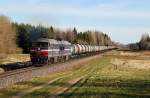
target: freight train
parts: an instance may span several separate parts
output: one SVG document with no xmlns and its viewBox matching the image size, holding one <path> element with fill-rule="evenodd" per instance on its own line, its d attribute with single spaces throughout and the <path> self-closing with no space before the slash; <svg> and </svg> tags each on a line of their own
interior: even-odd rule
<svg viewBox="0 0 150 98">
<path fill-rule="evenodd" d="M 85 55 L 91 55 L 102 52 L 103 51 L 115 49 L 115 46 L 103 46 L 89 45 L 73 44 L 72 44 L 67 41 L 62 40 L 60 41 L 54 39 L 50 39 L 42 38 L 37 40 L 33 42 L 32 43 L 32 47 L 30 51 L 31 53 L 31 61 L 33 65 L 44 65 L 53 63 L 62 62 L 66 61 L 74 57 Z"/>
</svg>

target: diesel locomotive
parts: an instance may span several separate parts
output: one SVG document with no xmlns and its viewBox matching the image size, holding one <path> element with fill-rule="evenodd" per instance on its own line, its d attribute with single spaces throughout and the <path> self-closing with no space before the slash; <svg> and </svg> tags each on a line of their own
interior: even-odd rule
<svg viewBox="0 0 150 98">
<path fill-rule="evenodd" d="M 32 47 L 30 51 L 31 53 L 31 61 L 33 65 L 42 65 L 54 63 L 59 62 L 63 62 L 68 60 L 73 57 L 83 55 L 92 55 L 90 54 L 101 53 L 99 52 L 109 50 L 112 49 L 116 48 L 113 46 L 103 46 L 89 45 L 73 44 L 72 44 L 67 41 L 62 40 L 60 41 L 54 39 L 50 39 L 42 38 L 37 40 L 33 42 L 32 43 Z"/>
</svg>

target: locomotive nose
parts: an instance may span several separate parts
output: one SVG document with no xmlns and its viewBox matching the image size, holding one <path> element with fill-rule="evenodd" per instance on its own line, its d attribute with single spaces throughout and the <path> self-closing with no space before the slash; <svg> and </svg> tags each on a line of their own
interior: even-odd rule
<svg viewBox="0 0 150 98">
<path fill-rule="evenodd" d="M 37 66 L 43 64 L 41 65 L 46 64 L 47 64 L 48 58 L 48 50 L 31 50 L 31 60 L 33 65 Z"/>
<path fill-rule="evenodd" d="M 40 55 L 47 56 L 48 56 L 48 50 L 31 50 L 31 53 Z"/>
</svg>

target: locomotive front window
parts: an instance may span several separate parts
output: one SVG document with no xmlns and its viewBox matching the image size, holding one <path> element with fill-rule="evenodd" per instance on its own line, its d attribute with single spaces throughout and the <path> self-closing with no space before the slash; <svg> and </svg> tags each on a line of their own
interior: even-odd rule
<svg viewBox="0 0 150 98">
<path fill-rule="evenodd" d="M 33 44 L 32 42 L 32 47 L 35 48 L 48 49 L 48 43 L 46 42 L 34 42 Z"/>
</svg>

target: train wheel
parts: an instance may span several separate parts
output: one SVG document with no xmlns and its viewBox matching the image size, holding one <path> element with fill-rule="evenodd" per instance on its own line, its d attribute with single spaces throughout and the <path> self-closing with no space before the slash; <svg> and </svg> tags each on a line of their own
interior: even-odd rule
<svg viewBox="0 0 150 98">
<path fill-rule="evenodd" d="M 54 58 L 50 58 L 50 59 L 49 63 L 53 64 L 54 62 Z"/>
<path fill-rule="evenodd" d="M 54 63 L 57 63 L 58 61 L 58 57 L 54 57 Z"/>
<path fill-rule="evenodd" d="M 51 64 L 51 59 L 52 58 L 48 59 L 48 64 Z"/>
<path fill-rule="evenodd" d="M 63 62 L 67 61 L 66 60 L 66 56 L 63 56 Z"/>
</svg>

